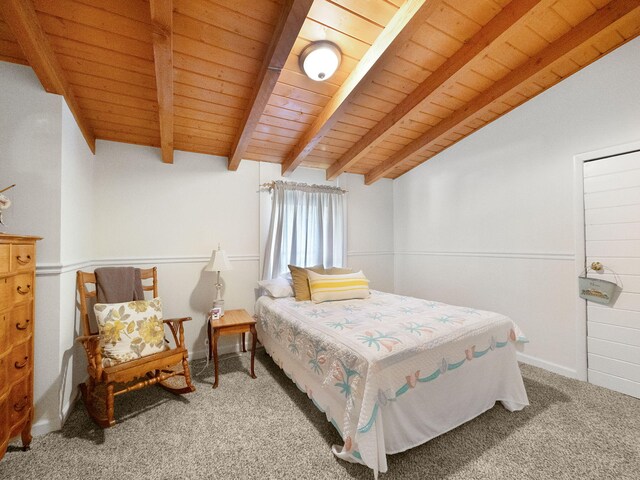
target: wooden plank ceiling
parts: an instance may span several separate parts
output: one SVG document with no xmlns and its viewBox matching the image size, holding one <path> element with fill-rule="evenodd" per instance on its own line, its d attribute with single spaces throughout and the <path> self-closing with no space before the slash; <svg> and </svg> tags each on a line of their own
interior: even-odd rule
<svg viewBox="0 0 640 480">
<path fill-rule="evenodd" d="M 0 5 L 0 60 L 31 65 L 46 90 L 64 96 L 91 150 L 100 139 L 159 147 L 161 160 L 172 163 L 174 149 L 229 157 L 229 169 L 236 170 L 242 159 L 280 163 L 285 175 L 301 165 L 326 169 L 328 179 L 346 172 L 364 175 L 367 185 L 383 177 L 395 179 L 443 150 L 640 34 L 640 2 L 636 0 L 83 0 L 1 0 Z M 298 67 L 298 56 L 309 42 L 329 39 L 342 49 L 342 62 L 336 74 L 322 83 L 307 78 Z"/>
</svg>

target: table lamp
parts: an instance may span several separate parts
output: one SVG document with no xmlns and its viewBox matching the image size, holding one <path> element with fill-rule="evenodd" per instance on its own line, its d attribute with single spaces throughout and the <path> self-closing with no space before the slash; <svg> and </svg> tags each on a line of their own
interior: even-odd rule
<svg viewBox="0 0 640 480">
<path fill-rule="evenodd" d="M 205 268 L 205 271 L 212 272 L 217 272 L 216 291 L 216 296 L 212 306 L 220 308 L 220 316 L 224 315 L 224 301 L 222 298 L 221 291 L 222 285 L 220 282 L 220 271 L 227 271 L 232 269 L 232 267 L 225 251 L 220 249 L 220 245 L 218 245 L 218 249 L 213 251 L 209 262 Z"/>
</svg>

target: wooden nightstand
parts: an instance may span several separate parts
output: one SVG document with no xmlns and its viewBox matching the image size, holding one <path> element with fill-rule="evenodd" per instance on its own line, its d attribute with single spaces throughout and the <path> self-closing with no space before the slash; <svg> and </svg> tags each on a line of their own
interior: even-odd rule
<svg viewBox="0 0 640 480">
<path fill-rule="evenodd" d="M 256 320 L 243 309 L 237 310 L 227 310 L 222 318 L 215 320 L 209 320 L 208 336 L 209 342 L 209 361 L 213 356 L 215 372 L 215 380 L 213 388 L 217 388 L 218 384 L 219 366 L 217 348 L 218 338 L 222 335 L 241 334 L 243 352 L 246 352 L 245 341 L 245 333 L 250 332 L 252 336 L 251 353 L 251 365 L 250 376 L 255 379 L 254 366 L 255 350 L 257 337 L 255 328 Z"/>
</svg>

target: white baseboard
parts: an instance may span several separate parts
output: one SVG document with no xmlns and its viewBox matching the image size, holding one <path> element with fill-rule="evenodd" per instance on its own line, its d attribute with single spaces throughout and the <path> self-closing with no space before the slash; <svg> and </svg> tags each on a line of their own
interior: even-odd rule
<svg viewBox="0 0 640 480">
<path fill-rule="evenodd" d="M 237 343 L 225 343 L 227 344 L 220 345 L 218 349 L 218 356 L 234 353 L 240 353 L 240 345 Z M 202 359 L 206 359 L 208 355 L 208 349 L 205 345 L 205 348 L 191 351 L 188 352 L 189 361 L 197 360 Z"/>
<path fill-rule="evenodd" d="M 60 430 L 68 418 L 80 394 L 79 390 L 76 386 L 75 391 L 67 403 L 62 407 L 61 418 L 55 419 L 43 419 L 36 422 L 32 426 L 32 436 L 40 436 L 55 431 Z"/>
<path fill-rule="evenodd" d="M 569 378 L 578 379 L 578 375 L 576 370 L 572 369 L 544 360 L 524 354 L 520 352 L 517 352 L 517 358 L 520 362 L 544 369 L 558 374 Z"/>
<path fill-rule="evenodd" d="M 31 432 L 35 437 L 44 435 L 61 429 L 61 424 L 59 419 L 54 420 L 45 419 L 47 420 L 41 420 L 33 424 Z"/>
</svg>

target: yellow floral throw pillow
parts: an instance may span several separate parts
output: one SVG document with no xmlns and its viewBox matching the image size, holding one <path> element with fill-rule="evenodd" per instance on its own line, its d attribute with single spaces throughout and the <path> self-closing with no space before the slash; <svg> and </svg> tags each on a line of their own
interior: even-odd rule
<svg viewBox="0 0 640 480">
<path fill-rule="evenodd" d="M 158 297 L 150 301 L 136 301 L 113 304 L 95 304 L 94 310 L 99 331 L 103 357 L 103 367 L 113 366 L 123 362 L 129 361 L 168 349 L 164 340 L 164 327 L 162 321 L 162 300 Z"/>
</svg>

